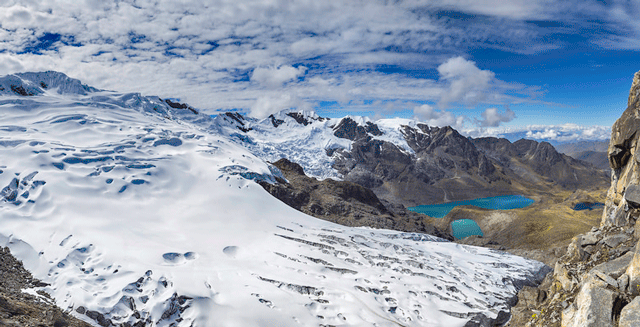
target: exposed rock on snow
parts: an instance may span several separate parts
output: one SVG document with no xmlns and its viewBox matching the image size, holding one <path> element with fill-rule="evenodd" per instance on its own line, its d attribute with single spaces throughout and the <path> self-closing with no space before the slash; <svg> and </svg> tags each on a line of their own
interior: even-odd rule
<svg viewBox="0 0 640 327">
<path fill-rule="evenodd" d="M 71 316 L 63 312 L 60 308 L 56 307 L 54 302 L 46 293 L 34 291 L 39 287 L 46 286 L 46 284 L 32 277 L 30 273 L 24 269 L 22 263 L 15 259 L 11 254 L 8 248 L 0 248 L 0 326 L 14 327 L 29 326 L 48 326 L 61 327 L 65 326 L 76 327 L 89 327 L 90 325 Z"/>
</svg>

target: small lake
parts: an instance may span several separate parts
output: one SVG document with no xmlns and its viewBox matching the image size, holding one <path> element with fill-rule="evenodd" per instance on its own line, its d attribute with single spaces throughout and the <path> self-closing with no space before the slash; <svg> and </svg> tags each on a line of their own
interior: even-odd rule
<svg viewBox="0 0 640 327">
<path fill-rule="evenodd" d="M 454 207 L 462 205 L 471 205 L 486 209 L 497 210 L 507 210 L 527 207 L 536 201 L 525 197 L 521 195 L 507 195 L 505 196 L 500 196 L 467 200 L 457 201 L 441 204 L 423 205 L 407 208 L 409 210 L 435 218 L 444 218 Z"/>
<path fill-rule="evenodd" d="M 409 210 L 436 218 L 444 218 L 454 207 L 462 205 L 470 205 L 486 209 L 495 210 L 507 210 L 527 207 L 536 201 L 520 195 L 507 195 L 470 200 L 456 201 L 442 204 L 424 205 L 407 208 Z M 475 221 L 470 219 L 461 219 L 451 222 L 452 235 L 457 239 L 462 239 L 466 237 L 474 235 L 483 236 L 481 229 Z"/>
<path fill-rule="evenodd" d="M 604 203 L 594 202 L 596 203 L 590 202 L 580 202 L 582 203 L 577 203 L 573 208 L 573 210 L 577 211 L 586 210 L 603 209 L 604 207 Z"/>
<path fill-rule="evenodd" d="M 460 219 L 452 222 L 451 224 L 452 232 L 453 236 L 457 239 L 462 239 L 466 237 L 474 235 L 483 236 L 481 229 L 478 224 L 474 221 L 470 219 Z"/>
</svg>

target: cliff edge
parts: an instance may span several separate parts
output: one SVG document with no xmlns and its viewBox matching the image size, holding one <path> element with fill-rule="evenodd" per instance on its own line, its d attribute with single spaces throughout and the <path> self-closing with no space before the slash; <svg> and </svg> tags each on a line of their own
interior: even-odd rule
<svg viewBox="0 0 640 327">
<path fill-rule="evenodd" d="M 640 153 L 638 153 L 638 140 L 640 136 L 640 72 L 636 72 L 633 80 L 626 110 L 613 126 L 608 152 L 608 158 L 611 169 L 611 185 L 608 191 L 600 225 L 594 228 L 588 233 L 574 237 L 565 254 L 556 265 L 554 271 L 538 289 L 526 290 L 520 294 L 520 300 L 529 300 L 524 306 L 532 313 L 526 326 L 599 327 L 623 327 L 640 326 L 640 224 L 635 224 L 640 214 Z"/>
</svg>

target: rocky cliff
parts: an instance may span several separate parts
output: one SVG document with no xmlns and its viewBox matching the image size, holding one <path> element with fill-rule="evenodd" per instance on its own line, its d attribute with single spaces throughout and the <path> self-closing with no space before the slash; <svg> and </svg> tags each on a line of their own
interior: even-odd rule
<svg viewBox="0 0 640 327">
<path fill-rule="evenodd" d="M 628 101 L 628 107 L 612 127 L 612 134 L 607 156 L 611 167 L 611 185 L 608 192 L 600 226 L 592 229 L 589 233 L 576 236 L 568 247 L 566 253 L 556 265 L 553 274 L 542 287 L 529 293 L 546 295 L 532 299 L 526 304 L 533 314 L 528 326 L 605 327 L 621 327 L 640 326 L 640 263 L 640 246 L 638 242 L 640 227 L 636 222 L 640 214 L 640 173 L 638 145 L 640 126 L 640 71 L 634 77 Z M 528 298 L 524 291 L 520 299 Z"/>
</svg>

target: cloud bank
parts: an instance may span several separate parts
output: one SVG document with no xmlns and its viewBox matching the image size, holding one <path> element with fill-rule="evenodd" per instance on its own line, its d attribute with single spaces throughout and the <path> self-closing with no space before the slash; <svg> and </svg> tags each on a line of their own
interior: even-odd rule
<svg viewBox="0 0 640 327">
<path fill-rule="evenodd" d="M 447 108 L 457 105 L 472 107 L 480 104 L 497 106 L 536 101 L 537 87 L 499 80 L 492 71 L 479 67 L 468 55 L 469 50 L 480 47 L 518 54 L 534 54 L 565 46 L 564 41 L 554 35 L 581 34 L 590 44 L 621 49 L 640 49 L 640 23 L 635 22 L 638 6 L 615 1 L 609 4 L 599 2 L 531 0 L 502 1 L 494 0 L 397 1 L 357 0 L 353 1 L 259 0 L 173 1 L 165 0 L 105 1 L 89 0 L 65 2 L 51 0 L 33 1 L 0 0 L 0 75 L 23 71 L 58 70 L 96 87 L 121 91 L 133 91 L 180 99 L 206 112 L 237 109 L 261 116 L 287 106 L 313 107 L 322 102 L 337 102 L 347 111 L 363 110 L 362 103 L 405 103 L 407 112 L 424 103 L 439 107 L 438 111 L 429 114 L 425 109 L 417 109 L 416 115 L 423 115 L 436 122 L 458 122 L 460 118 L 449 115 Z M 484 128 L 509 121 L 509 113 L 485 111 L 481 118 Z M 560 22 L 550 29 L 540 21 Z M 383 105 L 363 109 L 386 111 Z"/>
<path fill-rule="evenodd" d="M 467 128 L 462 130 L 463 134 L 473 137 L 502 137 L 514 141 L 523 138 L 541 141 L 547 141 L 553 144 L 592 140 L 606 140 L 610 138 L 611 134 L 611 126 L 584 126 L 568 123 L 557 125 L 531 125 L 519 127 L 478 128 Z"/>
</svg>

